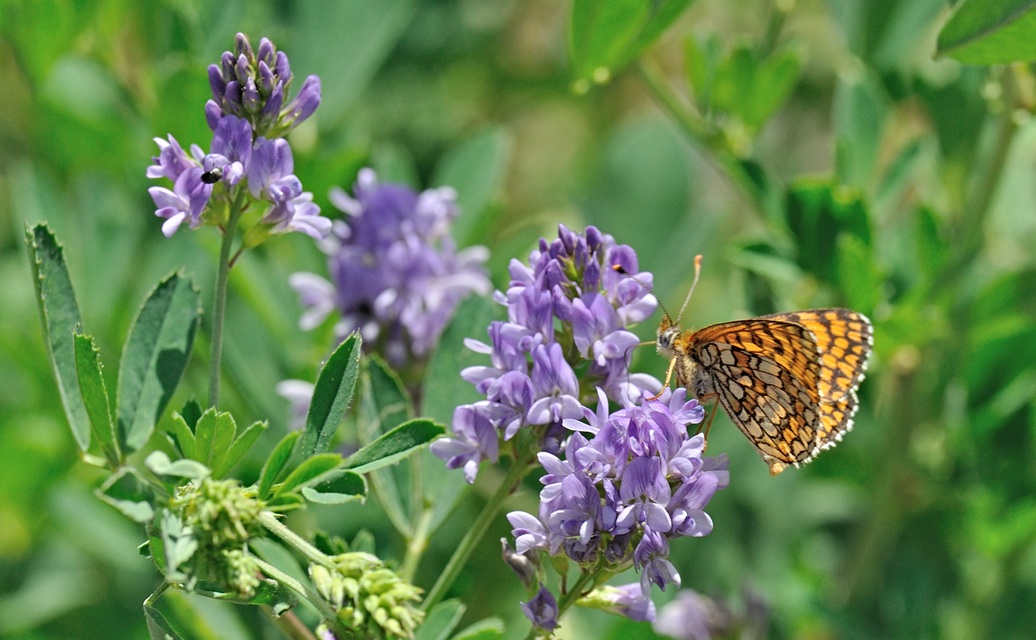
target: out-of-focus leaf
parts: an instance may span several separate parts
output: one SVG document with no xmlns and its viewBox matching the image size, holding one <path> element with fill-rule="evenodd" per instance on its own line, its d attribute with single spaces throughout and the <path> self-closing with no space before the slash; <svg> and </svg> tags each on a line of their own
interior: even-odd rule
<svg viewBox="0 0 1036 640">
<path fill-rule="evenodd" d="M 429 442 L 436 437 L 444 433 L 445 428 L 428 419 L 418 418 L 407 422 L 393 430 L 384 434 L 372 443 L 362 448 L 347 459 L 344 467 L 360 473 L 365 473 L 392 464 L 415 452 L 417 448 Z"/>
<path fill-rule="evenodd" d="M 163 410 L 171 398 L 188 360 L 200 313 L 199 293 L 189 279 L 175 272 L 158 284 L 148 297 L 134 322 L 123 351 L 119 374 L 117 397 L 117 423 L 123 446 L 131 451 L 138 449 L 146 443 Z"/>
<path fill-rule="evenodd" d="M 882 131 L 888 111 L 888 100 L 881 85 L 872 77 L 840 79 L 836 87 L 834 111 L 836 131 L 836 166 L 839 183 L 861 189 L 869 188 L 873 183 Z"/>
<path fill-rule="evenodd" d="M 449 150 L 443 157 L 436 169 L 432 184 L 436 186 L 448 186 L 456 189 L 460 212 L 453 224 L 453 235 L 460 247 L 477 243 L 494 220 L 489 205 L 493 198 L 502 186 L 513 144 L 511 138 L 503 129 L 495 128 L 479 133 Z"/>
<path fill-rule="evenodd" d="M 351 471 L 347 471 L 330 479 L 312 486 L 303 486 L 301 490 L 302 495 L 310 502 L 327 505 L 342 504 L 358 499 L 362 500 L 366 495 L 366 484 L 363 477 L 357 473 Z"/>
<path fill-rule="evenodd" d="M 789 188 L 786 204 L 786 213 L 789 227 L 795 237 L 798 250 L 797 261 L 802 268 L 829 283 L 837 283 L 839 279 L 838 249 L 840 236 L 847 235 L 855 238 L 863 249 L 869 253 L 871 249 L 871 232 L 867 208 L 857 190 L 832 185 L 829 181 L 801 180 Z"/>
<path fill-rule="evenodd" d="M 164 509 L 156 514 L 156 522 L 153 526 L 157 529 L 150 538 L 151 554 L 168 580 L 175 582 L 185 580 L 187 576 L 178 568 L 192 558 L 198 547 L 198 543 L 193 531 L 184 525 L 176 514 Z"/>
<path fill-rule="evenodd" d="M 92 337 L 84 336 L 77 333 L 74 338 L 77 374 L 81 392 L 90 420 L 93 437 L 99 444 L 112 469 L 121 465 L 121 455 L 109 406 L 109 400 L 102 374 L 102 366 L 99 352 Z"/>
<path fill-rule="evenodd" d="M 497 640 L 504 637 L 505 628 L 502 620 L 495 617 L 480 620 L 466 627 L 453 636 L 451 640 Z"/>
<path fill-rule="evenodd" d="M 572 5 L 569 33 L 569 51 L 573 74 L 579 89 L 588 89 L 590 82 L 602 83 L 608 81 L 615 73 L 642 53 L 681 13 L 690 4 L 690 0 L 611 0 L 604 2 L 597 0 L 575 0 Z"/>
<path fill-rule="evenodd" d="M 365 446 L 410 418 L 413 414 L 409 395 L 398 375 L 376 356 L 365 358 L 361 381 L 361 393 L 358 426 L 361 442 Z M 406 464 L 371 473 L 369 479 L 380 502 L 389 518 L 404 537 L 410 537 L 413 531 L 412 518 L 415 514 L 409 515 L 403 501 L 408 492 L 404 489 L 412 482 L 411 472 L 418 472 Z"/>
<path fill-rule="evenodd" d="M 471 338 L 484 342 L 488 341 L 487 329 L 493 317 L 495 304 L 488 297 L 472 296 L 459 305 L 452 321 L 447 327 L 429 361 L 424 380 L 424 394 L 420 414 L 441 423 L 450 425 L 455 407 L 477 401 L 481 397 L 471 384 L 460 378 L 460 371 L 469 366 L 488 363 L 487 356 L 473 352 L 464 346 L 464 339 Z"/>
<path fill-rule="evenodd" d="M 318 376 L 308 414 L 305 428 L 298 442 L 298 452 L 303 459 L 328 450 L 337 427 L 350 403 L 358 374 L 361 341 L 359 335 L 354 333 L 347 338 L 330 356 Z"/>
<path fill-rule="evenodd" d="M 259 482 L 258 497 L 264 500 L 271 496 L 272 489 L 285 465 L 290 457 L 296 441 L 300 436 L 300 432 L 291 432 L 286 434 L 270 454 L 262 469 Z"/>
<path fill-rule="evenodd" d="M 432 607 L 428 612 L 424 621 L 415 633 L 414 640 L 447 640 L 460 621 L 466 609 L 465 605 L 459 600 L 454 599 L 441 602 Z"/>
<path fill-rule="evenodd" d="M 1036 39 L 1032 36 L 1036 28 L 1036 2 L 1032 0 L 967 0 L 960 5 L 957 11 L 938 34 L 937 54 L 948 56 L 966 64 L 981 65 L 1003 64 L 1036 60 Z"/>
<path fill-rule="evenodd" d="M 73 333 L 81 325 L 81 317 L 61 247 L 54 235 L 44 223 L 31 227 L 26 227 L 25 241 L 28 249 L 44 338 L 49 360 L 56 379 L 63 407 L 74 437 L 81 451 L 89 449 L 91 424 L 77 379 Z"/>
<path fill-rule="evenodd" d="M 150 503 L 150 488 L 146 481 L 138 475 L 137 471 L 130 467 L 123 467 L 105 481 L 103 485 L 95 491 L 98 498 L 116 509 L 134 521 L 142 523 L 150 522 L 154 515 L 154 510 Z"/>
<path fill-rule="evenodd" d="M 338 454 L 327 453 L 316 455 L 303 461 L 295 470 L 290 473 L 281 486 L 276 489 L 275 496 L 289 493 L 298 487 L 307 485 L 340 467 L 343 458 Z"/>
</svg>

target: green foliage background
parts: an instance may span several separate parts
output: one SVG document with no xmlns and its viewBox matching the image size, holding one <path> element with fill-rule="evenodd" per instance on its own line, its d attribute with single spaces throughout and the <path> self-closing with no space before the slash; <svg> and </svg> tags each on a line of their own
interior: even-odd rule
<svg viewBox="0 0 1036 640">
<path fill-rule="evenodd" d="M 118 354 L 140 301 L 159 278 L 185 264 L 209 301 L 218 241 L 212 232 L 162 237 L 143 175 L 159 135 L 208 146 L 202 107 L 209 90 L 204 68 L 231 45 L 234 32 L 269 37 L 290 56 L 295 76 L 321 75 L 325 96 L 315 118 L 292 138 L 297 173 L 327 213 L 329 187 L 350 185 L 359 167 L 373 165 L 383 180 L 458 187 L 464 212 L 457 225 L 460 244 L 487 244 L 496 286 L 506 285 L 506 265 L 563 222 L 576 229 L 592 223 L 637 250 L 662 302 L 676 308 L 689 283 L 695 253 L 705 255 L 702 281 L 685 319 L 693 326 L 780 310 L 842 303 L 868 314 L 875 323 L 875 350 L 853 433 L 810 466 L 771 479 L 751 448 L 721 414 L 712 432 L 709 451 L 731 456 L 731 485 L 710 503 L 714 534 L 673 546 L 684 585 L 742 606 L 746 588 L 770 604 L 770 638 L 1029 638 L 1036 632 L 1036 228 L 1034 80 L 1030 67 L 975 67 L 932 55 L 949 7 L 938 0 L 806 0 L 796 3 L 698 1 L 632 66 L 620 51 L 596 58 L 594 37 L 593 3 L 503 0 L 301 2 L 168 0 L 160 3 L 14 0 L 0 8 L 0 525 L 0 636 L 15 639 L 144 637 L 140 604 L 159 581 L 150 561 L 136 554 L 140 529 L 92 497 L 98 474 L 77 461 L 44 351 L 22 235 L 24 223 L 48 220 L 64 245 L 86 326 L 104 354 Z M 269 418 L 271 427 L 258 448 L 266 452 L 289 428 L 288 407 L 272 390 L 284 377 L 312 378 L 330 343 L 330 326 L 303 335 L 288 273 L 324 270 L 322 257 L 306 237 L 284 237 L 246 255 L 232 271 L 224 402 L 241 424 Z M 509 638 L 525 635 L 518 583 L 501 564 L 496 539 L 509 533 L 502 517 L 451 594 L 466 600 L 471 621 L 496 613 L 509 622 Z M 292 522 L 300 531 L 317 524 L 347 537 L 368 528 L 383 556 L 400 551 L 384 514 L 371 505 L 311 509 Z M 172 617 L 223 638 L 250 637 L 262 618 L 256 612 L 173 595 L 164 598 Z M 434 541 L 418 573 L 418 585 L 429 587 L 496 478 L 490 469 Z M 564 637 L 654 637 L 647 627 L 577 610 L 565 623 Z M 207 334 L 204 325 L 174 407 L 204 394 Z M 532 479 L 509 507 L 533 509 L 538 485 Z M 661 375 L 665 365 L 646 348 L 637 357 L 639 368 Z M 604 86 L 590 86 L 600 60 L 616 67 Z M 260 458 L 241 475 L 256 478 Z M 459 385 L 454 405 L 471 399 Z"/>
</svg>

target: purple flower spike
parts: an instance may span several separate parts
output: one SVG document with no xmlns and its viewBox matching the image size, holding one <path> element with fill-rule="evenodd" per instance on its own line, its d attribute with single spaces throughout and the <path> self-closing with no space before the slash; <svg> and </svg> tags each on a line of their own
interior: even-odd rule
<svg viewBox="0 0 1036 640">
<path fill-rule="evenodd" d="M 533 598 L 526 603 L 521 603 L 521 609 L 529 620 L 537 627 L 546 631 L 550 632 L 557 628 L 559 610 L 556 599 L 542 583 L 538 592 Z"/>
</svg>

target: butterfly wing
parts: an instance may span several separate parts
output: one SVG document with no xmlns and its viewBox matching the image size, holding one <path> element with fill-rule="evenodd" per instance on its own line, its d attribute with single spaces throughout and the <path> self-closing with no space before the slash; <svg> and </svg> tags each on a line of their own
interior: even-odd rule
<svg viewBox="0 0 1036 640">
<path fill-rule="evenodd" d="M 757 318 L 709 326 L 691 334 L 688 351 L 701 367 L 700 376 L 704 376 L 732 420 L 756 447 L 775 475 L 788 465 L 808 461 L 817 449 L 820 365 L 816 344 L 811 333 L 801 325 L 778 319 Z"/>
<path fill-rule="evenodd" d="M 856 390 L 863 378 L 873 341 L 873 333 L 870 321 L 863 315 L 849 309 L 831 308 L 776 314 L 762 317 L 767 319 L 797 324 L 805 328 L 813 335 L 820 358 L 819 391 L 821 402 L 819 407 L 820 419 L 817 428 L 817 451 L 834 446 L 843 434 L 851 430 L 857 406 Z"/>
</svg>

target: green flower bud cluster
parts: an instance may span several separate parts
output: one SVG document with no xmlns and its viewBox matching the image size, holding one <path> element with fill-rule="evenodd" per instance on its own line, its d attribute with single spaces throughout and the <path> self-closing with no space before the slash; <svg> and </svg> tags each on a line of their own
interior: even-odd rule
<svg viewBox="0 0 1036 640">
<path fill-rule="evenodd" d="M 331 557 L 335 564 L 333 568 L 315 564 L 310 564 L 309 573 L 318 593 L 326 600 L 337 613 L 338 622 L 369 637 L 381 639 L 396 638 L 412 638 L 415 630 L 423 619 L 423 613 L 415 606 L 420 600 L 421 590 L 405 581 L 375 556 L 359 552 L 353 552 Z"/>
<path fill-rule="evenodd" d="M 251 598 L 260 584 L 259 569 L 246 547 L 250 540 L 263 535 L 263 530 L 258 520 L 264 504 L 255 498 L 254 488 L 243 488 L 236 480 L 216 480 L 206 477 L 181 486 L 167 507 L 177 514 L 185 529 L 190 531 L 198 546 L 188 563 L 180 568 L 195 579 L 204 582 L 214 581 L 243 598 Z"/>
</svg>

